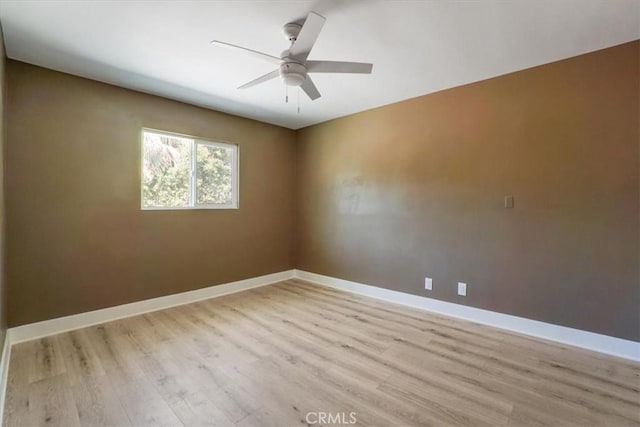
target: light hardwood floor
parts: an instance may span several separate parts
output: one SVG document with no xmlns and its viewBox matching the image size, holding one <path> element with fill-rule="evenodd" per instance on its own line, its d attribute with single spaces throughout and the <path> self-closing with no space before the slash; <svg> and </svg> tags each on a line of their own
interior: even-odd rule
<svg viewBox="0 0 640 427">
<path fill-rule="evenodd" d="M 470 426 L 571 425 L 640 426 L 640 364 L 535 339 L 293 280 L 283 283 L 78 330 L 13 346 L 4 419 L 5 425 L 62 425 L 166 425 L 281 426 L 313 425 L 320 412 L 330 413 L 349 423 L 353 411 L 358 426 L 459 425 Z"/>
</svg>

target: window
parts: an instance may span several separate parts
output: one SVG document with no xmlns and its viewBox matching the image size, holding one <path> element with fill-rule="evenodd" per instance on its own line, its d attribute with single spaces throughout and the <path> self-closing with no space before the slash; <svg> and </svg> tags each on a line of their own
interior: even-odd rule
<svg viewBox="0 0 640 427">
<path fill-rule="evenodd" d="M 149 130 L 142 130 L 142 168 L 141 209 L 232 209 L 238 207 L 238 146 L 233 144 L 202 140 L 169 133 Z"/>
</svg>

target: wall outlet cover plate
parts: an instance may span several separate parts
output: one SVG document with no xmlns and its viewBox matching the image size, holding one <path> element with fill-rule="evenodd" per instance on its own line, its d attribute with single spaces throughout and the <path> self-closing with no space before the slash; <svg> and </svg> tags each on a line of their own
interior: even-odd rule
<svg viewBox="0 0 640 427">
<path fill-rule="evenodd" d="M 462 296 L 466 296 L 467 294 L 467 285 L 466 283 L 458 282 L 458 295 Z"/>
</svg>

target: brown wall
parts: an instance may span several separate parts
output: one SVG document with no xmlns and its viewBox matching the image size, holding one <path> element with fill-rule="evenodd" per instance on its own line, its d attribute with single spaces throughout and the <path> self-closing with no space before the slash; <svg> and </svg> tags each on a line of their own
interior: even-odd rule
<svg viewBox="0 0 640 427">
<path fill-rule="evenodd" d="M 639 200 L 639 42 L 633 42 L 582 56 L 429 95 L 306 128 L 298 133 L 298 178 L 297 265 L 299 269 L 543 321 L 640 341 Z M 456 281 L 468 283 L 468 297 L 456 296 Z M 503 196 L 515 196 L 515 209 L 503 209 Z M 427 293 L 423 288 L 424 276 L 434 277 L 434 290 Z"/>
<path fill-rule="evenodd" d="M 4 181 L 4 161 L 5 139 L 5 109 L 4 107 L 6 95 L 6 74 L 5 70 L 6 62 L 5 50 L 3 36 L 2 28 L 0 25 L 0 351 L 2 351 L 7 325 L 6 294 L 5 279 L 5 215 L 4 190 L 5 186 Z"/>
<path fill-rule="evenodd" d="M 13 326 L 276 272 L 293 268 L 292 240 L 295 133 L 290 130 L 104 84 L 8 60 L 7 189 L 7 280 L 9 287 L 9 325 Z M 237 143 L 240 147 L 240 210 L 140 211 L 140 129 L 147 127 Z"/>
</svg>

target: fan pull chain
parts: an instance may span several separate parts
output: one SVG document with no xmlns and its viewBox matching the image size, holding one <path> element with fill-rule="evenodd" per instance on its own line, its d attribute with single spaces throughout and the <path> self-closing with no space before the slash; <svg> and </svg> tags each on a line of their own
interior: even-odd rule
<svg viewBox="0 0 640 427">
<path fill-rule="evenodd" d="M 289 99 L 288 96 L 288 85 L 285 85 L 285 101 L 287 104 Z"/>
</svg>

